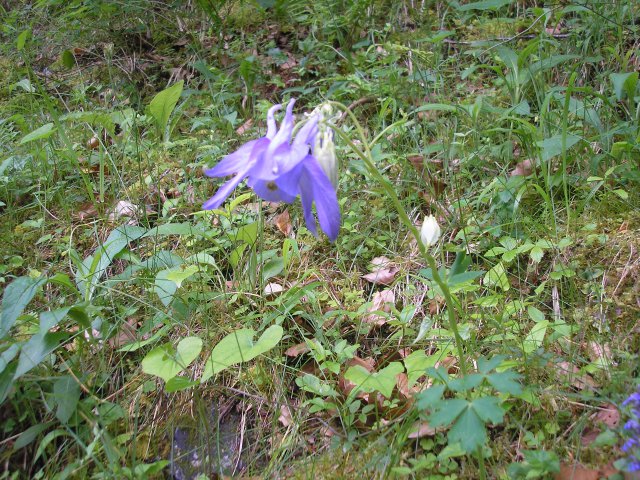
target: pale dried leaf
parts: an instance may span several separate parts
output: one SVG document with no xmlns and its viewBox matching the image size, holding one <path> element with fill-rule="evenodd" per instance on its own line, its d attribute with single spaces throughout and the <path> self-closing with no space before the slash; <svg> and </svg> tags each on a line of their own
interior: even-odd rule
<svg viewBox="0 0 640 480">
<path fill-rule="evenodd" d="M 379 326 L 384 325 L 388 320 L 388 316 L 374 312 L 380 312 L 389 313 L 394 305 L 395 303 L 395 294 L 393 290 L 387 289 L 377 292 L 374 295 L 370 306 L 367 311 L 372 312 L 365 316 L 363 320 L 366 323 L 373 324 Z"/>
<path fill-rule="evenodd" d="M 126 200 L 121 200 L 117 202 L 109 213 L 108 218 L 109 221 L 115 221 L 122 217 L 128 217 L 132 218 L 137 216 L 139 212 L 138 206 Z"/>
<path fill-rule="evenodd" d="M 616 429 L 620 422 L 620 414 L 616 406 L 612 404 L 605 404 L 598 412 L 595 416 L 594 420 L 597 422 L 601 422 L 611 429 Z"/>
<path fill-rule="evenodd" d="M 559 376 L 564 377 L 568 381 L 576 388 L 582 390 L 586 388 L 595 388 L 595 383 L 592 377 L 586 374 L 581 374 L 579 368 L 565 361 L 554 364 Z"/>
<path fill-rule="evenodd" d="M 517 164 L 510 174 L 512 176 L 530 176 L 533 172 L 535 168 L 535 160 L 531 159 L 525 159 Z"/>
<path fill-rule="evenodd" d="M 244 122 L 241 126 L 236 129 L 236 134 L 241 135 L 243 135 L 246 131 L 252 127 L 253 123 L 253 119 L 249 118 L 248 120 Z"/>
<path fill-rule="evenodd" d="M 376 257 L 371 262 L 371 272 L 368 274 L 363 276 L 364 279 L 372 283 L 377 284 L 387 285 L 392 282 L 399 271 L 400 270 L 392 261 L 385 257 Z"/>
<path fill-rule="evenodd" d="M 560 472 L 554 475 L 555 480 L 598 480 L 600 477 L 600 473 L 598 470 L 588 469 L 579 465 L 572 465 L 563 463 L 560 467 Z"/>
<path fill-rule="evenodd" d="M 290 347 L 285 351 L 285 355 L 291 357 L 296 357 L 310 351 L 309 345 L 305 342 L 304 342 L 297 344 Z"/>
<path fill-rule="evenodd" d="M 264 292 L 265 296 L 273 296 L 278 294 L 284 291 L 284 287 L 281 285 L 277 283 L 269 283 L 264 287 Z"/>
<path fill-rule="evenodd" d="M 275 221 L 276 226 L 281 233 L 286 236 L 290 236 L 292 231 L 292 227 L 290 219 L 290 215 L 288 209 L 276 216 Z"/>
<path fill-rule="evenodd" d="M 280 410 L 281 413 L 278 419 L 282 424 L 282 425 L 286 427 L 290 426 L 293 422 L 291 411 L 288 405 L 281 405 Z"/>
<path fill-rule="evenodd" d="M 414 439 L 421 438 L 429 436 L 434 436 L 436 432 L 436 429 L 428 424 L 427 422 L 423 421 L 418 421 L 413 425 L 409 434 L 408 438 Z"/>
</svg>

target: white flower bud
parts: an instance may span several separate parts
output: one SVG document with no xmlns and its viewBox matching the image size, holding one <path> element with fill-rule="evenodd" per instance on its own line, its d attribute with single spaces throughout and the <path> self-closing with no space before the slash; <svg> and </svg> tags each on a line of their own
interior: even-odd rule
<svg viewBox="0 0 640 480">
<path fill-rule="evenodd" d="M 333 133 L 331 129 L 325 125 L 321 125 L 320 130 L 316 138 L 314 150 L 314 156 L 335 188 L 337 188 L 338 180 L 337 161 L 333 139 Z"/>
<path fill-rule="evenodd" d="M 435 244 L 438 240 L 441 234 L 441 229 L 433 215 L 428 215 L 430 216 L 426 217 L 422 225 L 420 235 L 421 240 L 425 247 L 429 247 Z"/>
</svg>

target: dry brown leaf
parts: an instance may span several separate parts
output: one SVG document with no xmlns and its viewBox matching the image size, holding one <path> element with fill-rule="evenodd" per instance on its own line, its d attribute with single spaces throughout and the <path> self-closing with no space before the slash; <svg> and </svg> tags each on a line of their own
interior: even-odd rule
<svg viewBox="0 0 640 480">
<path fill-rule="evenodd" d="M 74 215 L 78 220 L 82 221 L 98 217 L 99 213 L 94 203 L 87 203 L 82 205 L 82 208 Z"/>
<path fill-rule="evenodd" d="M 601 422 L 611 429 L 615 429 L 619 425 L 620 419 L 620 414 L 616 406 L 612 404 L 606 404 L 603 408 L 599 410 L 594 419 L 597 422 Z"/>
<path fill-rule="evenodd" d="M 379 326 L 384 325 L 388 320 L 388 316 L 374 312 L 380 312 L 389 313 L 394 305 L 395 303 L 395 294 L 393 290 L 389 289 L 387 289 L 378 292 L 377 291 L 373 297 L 371 306 L 366 310 L 373 313 L 370 313 L 363 318 L 363 322 Z"/>
<path fill-rule="evenodd" d="M 517 164 L 510 174 L 512 176 L 530 176 L 533 172 L 535 168 L 535 160 L 531 159 L 525 159 Z"/>
<path fill-rule="evenodd" d="M 281 233 L 286 236 L 290 236 L 292 231 L 292 227 L 290 219 L 290 215 L 288 209 L 284 209 L 286 210 L 276 216 L 275 221 L 276 226 Z"/>
<path fill-rule="evenodd" d="M 236 134 L 238 135 L 242 135 L 249 129 L 253 126 L 253 120 L 254 119 L 250 118 L 248 120 L 244 122 L 241 126 L 236 129 Z"/>
<path fill-rule="evenodd" d="M 284 291 L 284 287 L 281 285 L 277 283 L 269 283 L 265 286 L 264 291 L 264 295 L 267 296 L 274 296 Z"/>
<path fill-rule="evenodd" d="M 595 388 L 595 383 L 592 377 L 586 374 L 580 374 L 580 369 L 574 365 L 563 361 L 555 364 L 556 371 L 561 376 L 566 378 L 576 388 L 582 390 L 586 388 Z"/>
<path fill-rule="evenodd" d="M 602 360 L 609 362 L 612 357 L 611 350 L 607 343 L 600 343 L 595 341 L 591 341 L 587 343 L 586 348 L 588 354 L 591 361 L 596 362 Z"/>
<path fill-rule="evenodd" d="M 375 257 L 371 263 L 372 271 L 368 274 L 363 276 L 364 279 L 372 283 L 386 285 L 390 284 L 394 279 L 400 269 L 390 260 L 386 257 Z"/>
<path fill-rule="evenodd" d="M 309 345 L 305 342 L 304 342 L 297 344 L 290 347 L 285 351 L 285 355 L 291 357 L 296 357 L 310 351 Z"/>
<path fill-rule="evenodd" d="M 409 434 L 407 438 L 415 439 L 422 438 L 428 436 L 434 436 L 436 432 L 435 428 L 430 426 L 427 422 L 423 421 L 418 421 L 413 425 Z"/>
<path fill-rule="evenodd" d="M 281 405 L 280 410 L 281 413 L 278 419 L 282 424 L 282 425 L 286 427 L 290 426 L 293 422 L 293 420 L 290 408 L 286 405 Z"/>
<path fill-rule="evenodd" d="M 94 150 L 98 149 L 100 145 L 100 142 L 98 137 L 94 136 L 88 140 L 86 145 L 87 149 Z"/>
<path fill-rule="evenodd" d="M 396 385 L 400 394 L 407 399 L 413 399 L 413 396 L 420 391 L 420 387 L 412 387 L 414 388 L 409 387 L 408 376 L 404 373 L 400 373 L 396 375 Z"/>
<path fill-rule="evenodd" d="M 368 372 L 372 372 L 375 367 L 376 362 L 372 357 L 368 357 L 364 359 L 359 357 L 355 356 L 346 362 L 346 366 L 349 367 L 356 366 L 360 366 L 367 370 Z"/>
<path fill-rule="evenodd" d="M 600 472 L 597 470 L 588 469 L 579 465 L 571 465 L 563 463 L 560 467 L 560 472 L 554 476 L 555 480 L 598 480 L 600 477 Z"/>
<path fill-rule="evenodd" d="M 130 319 L 122 324 L 117 334 L 113 337 L 108 340 L 108 344 L 112 347 L 117 348 L 121 347 L 136 340 L 137 338 L 136 333 L 136 329 L 137 323 L 134 319 Z"/>
</svg>

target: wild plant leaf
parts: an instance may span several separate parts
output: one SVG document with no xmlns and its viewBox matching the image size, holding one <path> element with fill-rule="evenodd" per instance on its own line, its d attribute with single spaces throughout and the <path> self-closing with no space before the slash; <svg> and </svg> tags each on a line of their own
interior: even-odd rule
<svg viewBox="0 0 640 480">
<path fill-rule="evenodd" d="M 2 373 L 10 362 L 16 357 L 20 349 L 20 343 L 13 343 L 5 350 L 0 354 L 0 373 Z"/>
<path fill-rule="evenodd" d="M 208 380 L 212 376 L 235 364 L 246 362 L 272 349 L 279 343 L 282 338 L 284 331 L 282 327 L 278 325 L 273 325 L 265 330 L 258 340 L 254 342 L 255 331 L 251 329 L 241 329 L 231 333 L 222 339 L 214 348 L 209 358 L 205 363 L 205 367 L 201 378 L 201 382 Z"/>
<path fill-rule="evenodd" d="M 61 340 L 67 337 L 67 334 L 63 332 L 57 332 L 55 333 L 48 333 L 44 334 L 40 333 L 34 335 L 23 345 L 21 350 L 17 368 L 15 372 L 13 380 L 16 380 L 29 371 L 38 365 L 50 355 L 60 344 Z"/>
<path fill-rule="evenodd" d="M 155 121 L 159 132 L 163 135 L 168 125 L 170 116 L 174 109 L 182 93 L 184 82 L 181 80 L 170 87 L 158 93 L 152 100 L 148 107 L 148 111 Z"/>
<path fill-rule="evenodd" d="M 8 285 L 5 289 L 2 301 L 2 311 L 0 314 L 0 339 L 2 339 L 11 328 L 26 306 L 33 298 L 42 285 L 46 283 L 47 279 L 42 277 L 36 279 L 25 276 L 16 279 Z"/>
<path fill-rule="evenodd" d="M 618 101 L 620 101 L 626 96 L 629 98 L 634 98 L 638 82 L 639 74 L 638 72 L 631 72 L 627 73 L 613 73 L 609 75 L 614 88 L 615 95 Z"/>
<path fill-rule="evenodd" d="M 354 383 L 357 389 L 367 392 L 377 391 L 383 394 L 386 398 L 390 398 L 397 381 L 396 376 L 404 371 L 402 364 L 398 362 L 392 362 L 385 368 L 377 372 L 370 372 L 362 366 L 358 365 L 351 367 L 345 372 L 344 377 Z"/>
<path fill-rule="evenodd" d="M 77 380 L 70 376 L 64 376 L 57 379 L 53 386 L 53 398 L 57 406 L 56 411 L 56 416 L 61 423 L 67 423 L 76 410 L 81 394 L 81 390 Z"/>
<path fill-rule="evenodd" d="M 486 273 L 483 280 L 483 283 L 488 286 L 501 288 L 503 291 L 507 291 L 510 289 L 510 285 L 504 265 L 502 262 L 497 264 Z"/>
<path fill-rule="evenodd" d="M 142 368 L 145 373 L 157 376 L 163 379 L 165 383 L 172 379 L 186 368 L 195 360 L 202 350 L 203 342 L 199 337 L 191 337 L 182 338 L 175 350 L 169 342 L 151 350 L 142 361 Z"/>
<path fill-rule="evenodd" d="M 26 135 L 20 140 L 19 144 L 22 145 L 34 141 L 47 138 L 51 136 L 56 130 L 53 123 L 48 123 L 44 125 Z"/>
<path fill-rule="evenodd" d="M 545 162 L 562 153 L 562 134 L 556 135 L 538 142 L 536 144 L 541 150 L 540 156 L 542 161 Z M 582 137 L 568 133 L 566 137 L 565 148 L 567 150 L 580 141 Z"/>
<path fill-rule="evenodd" d="M 524 340 L 522 348 L 525 353 L 531 353 L 542 346 L 544 341 L 549 323 L 548 319 L 539 322 L 534 325 L 529 333 Z"/>
<path fill-rule="evenodd" d="M 474 2 L 461 5 L 457 4 L 455 8 L 460 11 L 479 10 L 479 11 L 490 10 L 494 10 L 513 3 L 515 0 L 483 0 Z"/>
</svg>

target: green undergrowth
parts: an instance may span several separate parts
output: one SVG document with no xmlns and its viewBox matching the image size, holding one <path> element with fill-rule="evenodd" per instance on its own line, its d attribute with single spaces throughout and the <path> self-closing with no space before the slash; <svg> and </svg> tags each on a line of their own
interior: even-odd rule
<svg viewBox="0 0 640 480">
<path fill-rule="evenodd" d="M 0 331 L 0 478 L 178 478 L 193 449 L 199 456 L 190 467 L 203 478 L 565 478 L 623 478 L 623 426 L 629 414 L 620 404 L 638 386 L 639 302 L 640 88 L 638 84 L 638 7 L 632 3 L 565 2 L 544 7 L 529 1 L 438 2 L 327 0 L 124 2 L 43 0 L 29 5 L 8 1 L 2 6 L 0 104 L 0 280 L 3 292 Z M 359 125 L 346 115 L 333 119 L 339 166 L 340 233 L 334 244 L 307 231 L 299 201 L 290 205 L 267 203 L 241 185 L 217 211 L 202 211 L 201 206 L 223 183 L 202 173 L 244 143 L 265 135 L 267 109 L 294 97 L 298 119 L 327 100 L 348 105 Z M 443 235 L 429 250 L 439 270 L 431 270 L 403 219 L 418 227 L 433 214 Z M 369 159 L 394 193 L 370 175 Z"/>
</svg>

